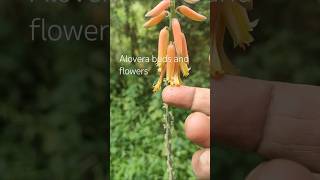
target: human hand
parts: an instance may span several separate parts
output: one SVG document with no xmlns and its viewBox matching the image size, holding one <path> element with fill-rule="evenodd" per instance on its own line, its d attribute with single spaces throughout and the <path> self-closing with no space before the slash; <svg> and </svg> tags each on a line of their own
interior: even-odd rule
<svg viewBox="0 0 320 180">
<path fill-rule="evenodd" d="M 182 86 L 180 87 L 168 87 L 164 89 L 162 97 L 164 102 L 170 105 L 178 107 L 192 109 L 193 113 L 189 115 L 185 122 L 185 132 L 187 137 L 193 142 L 205 148 L 194 153 L 192 160 L 192 164 L 194 171 L 196 175 L 199 179 L 210 179 L 210 116 L 210 91 L 209 89 L 190 87 Z"/>
<path fill-rule="evenodd" d="M 312 180 L 320 179 L 319 173 L 320 171 L 320 111 L 318 110 L 320 106 L 320 88 L 315 86 L 297 85 L 285 83 L 263 81 L 231 76 L 226 76 L 218 81 L 214 81 L 211 96 L 212 99 L 211 110 L 215 114 L 213 122 L 213 135 L 214 139 L 228 145 L 236 147 L 245 150 L 254 151 L 271 160 L 261 164 L 250 173 L 246 180 L 266 180 L 270 179 L 275 180 L 279 179 L 300 180 Z M 163 95 L 163 100 L 167 103 L 178 107 L 189 108 L 194 111 L 187 119 L 185 123 L 185 129 L 187 137 L 192 141 L 207 148 L 210 147 L 210 93 L 208 89 L 185 87 L 175 88 L 169 87 L 164 90 Z M 192 163 L 195 173 L 200 179 L 210 178 L 210 161 L 208 157 L 207 161 L 209 166 L 202 165 L 200 159 L 200 155 L 210 154 L 208 149 L 199 151 L 194 154 Z"/>
<path fill-rule="evenodd" d="M 310 180 L 319 179 L 320 165 L 320 113 L 319 109 L 320 105 L 320 87 L 276 82 L 265 81 L 233 76 L 226 76 L 220 80 L 212 82 L 212 101 L 211 105 L 214 114 L 213 127 L 213 136 L 215 141 L 244 150 L 253 151 L 270 160 L 270 161 L 263 163 L 253 170 L 247 178 L 247 180 Z"/>
</svg>

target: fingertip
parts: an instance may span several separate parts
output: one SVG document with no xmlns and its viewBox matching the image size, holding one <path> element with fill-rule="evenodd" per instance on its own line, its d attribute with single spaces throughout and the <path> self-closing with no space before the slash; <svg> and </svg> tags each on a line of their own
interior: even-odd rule
<svg viewBox="0 0 320 180">
<path fill-rule="evenodd" d="M 173 87 L 169 86 L 168 86 L 164 88 L 162 92 L 162 98 L 163 102 L 167 103 L 170 102 L 170 97 L 173 97 L 169 95 L 172 93 L 173 89 Z"/>
<path fill-rule="evenodd" d="M 195 88 L 194 87 L 182 86 L 176 87 L 168 86 L 163 90 L 162 94 L 162 98 L 163 102 L 168 104 L 171 105 L 184 108 L 190 108 L 192 104 L 193 97 Z"/>
<path fill-rule="evenodd" d="M 193 170 L 198 179 L 205 180 L 210 179 L 210 149 L 205 149 L 195 152 L 192 158 L 192 164 Z"/>
<path fill-rule="evenodd" d="M 185 129 L 185 133 L 188 139 L 195 143 L 203 146 L 204 147 L 209 147 L 210 145 L 210 121 L 209 117 L 202 113 L 198 112 L 194 112 L 188 116 L 185 122 L 184 129 Z"/>
</svg>

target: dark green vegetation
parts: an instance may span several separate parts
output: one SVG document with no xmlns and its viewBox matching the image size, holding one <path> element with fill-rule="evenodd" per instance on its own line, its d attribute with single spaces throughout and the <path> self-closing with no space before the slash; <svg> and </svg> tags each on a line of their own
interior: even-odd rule
<svg viewBox="0 0 320 180">
<path fill-rule="evenodd" d="M 51 41 L 43 42 L 38 28 L 34 41 L 32 41 L 30 24 L 33 18 L 46 18 L 47 25 L 56 24 L 70 26 L 76 26 L 90 24 L 100 25 L 107 24 L 107 3 L 101 4 L 78 3 L 76 0 L 68 3 L 47 3 L 43 1 L 35 1 L 32 5 L 29 1 L 11 0 L 1 0 L 0 5 L 0 121 L 0 180 L 74 180 L 105 179 L 106 169 L 106 107 L 105 103 L 106 77 L 106 59 L 105 46 L 107 39 L 103 41 L 89 42 L 83 39 L 77 41 L 73 40 L 69 41 L 62 40 L 55 42 Z"/>
</svg>

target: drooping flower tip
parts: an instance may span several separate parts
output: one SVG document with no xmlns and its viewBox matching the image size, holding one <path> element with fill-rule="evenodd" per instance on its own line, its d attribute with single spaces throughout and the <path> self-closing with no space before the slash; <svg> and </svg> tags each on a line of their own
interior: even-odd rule
<svg viewBox="0 0 320 180">
<path fill-rule="evenodd" d="M 182 33 L 180 24 L 177 18 L 173 18 L 172 21 L 172 29 L 173 33 L 174 41 L 176 48 L 178 56 L 180 56 L 182 53 L 182 42 L 183 44 L 181 34 Z"/>
<path fill-rule="evenodd" d="M 171 86 L 179 86 L 183 84 L 180 76 L 181 71 L 180 67 L 179 62 L 175 62 L 174 76 L 173 77 L 172 81 L 170 83 Z"/>
<path fill-rule="evenodd" d="M 160 76 L 157 82 L 153 87 L 153 91 L 154 93 L 159 91 L 161 88 L 162 83 L 164 78 L 164 75 L 166 71 L 165 67 L 164 67 L 162 68 L 161 68 L 160 72 Z"/>
<path fill-rule="evenodd" d="M 162 81 L 161 83 L 157 82 L 156 85 L 153 86 L 153 92 L 155 93 L 157 92 L 161 89 L 161 85 Z"/>
<path fill-rule="evenodd" d="M 186 38 L 184 34 L 185 33 L 181 33 L 182 43 L 182 56 L 187 64 L 189 64 L 189 60 L 188 49 Z"/>
<path fill-rule="evenodd" d="M 182 43 L 182 57 L 183 59 L 179 61 L 179 65 L 182 73 L 184 77 L 187 77 L 189 74 L 190 68 L 188 67 L 189 61 L 189 57 L 188 52 L 187 43 L 184 33 L 181 33 Z"/>
<path fill-rule="evenodd" d="M 167 54 L 167 50 L 169 43 L 169 31 L 167 26 L 166 26 L 160 31 L 159 35 L 158 46 L 158 53 L 157 66 L 161 69 L 164 65 L 166 63 L 165 60 Z"/>
<path fill-rule="evenodd" d="M 182 73 L 184 77 L 190 76 L 189 75 L 189 70 L 191 69 L 189 69 L 187 64 L 184 62 L 179 62 L 179 65 Z"/>
<path fill-rule="evenodd" d="M 166 66 L 166 79 L 169 83 L 171 86 L 173 83 L 173 78 L 175 67 L 176 61 L 175 63 L 176 53 L 176 48 L 175 46 L 171 41 L 167 49 Z"/>
</svg>

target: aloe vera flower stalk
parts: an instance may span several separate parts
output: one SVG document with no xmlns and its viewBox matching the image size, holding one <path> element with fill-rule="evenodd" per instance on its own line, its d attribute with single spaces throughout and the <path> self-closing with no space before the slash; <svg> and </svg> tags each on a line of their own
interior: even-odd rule
<svg viewBox="0 0 320 180">
<path fill-rule="evenodd" d="M 205 21 L 207 18 L 185 5 L 181 5 L 176 8 L 175 5 L 176 4 L 175 0 L 163 0 L 151 10 L 144 16 L 150 18 L 144 25 L 145 28 L 149 28 L 158 24 L 162 21 L 168 17 L 170 25 L 165 27 L 160 31 L 159 37 L 158 48 L 158 56 L 157 63 L 159 75 L 159 79 L 153 87 L 153 92 L 158 92 L 161 88 L 162 83 L 165 79 L 167 85 L 174 86 L 179 86 L 183 84 L 182 82 L 181 75 L 186 78 L 189 74 L 190 68 L 188 67 L 189 63 L 189 59 L 187 41 L 185 35 L 182 30 L 179 20 L 176 16 L 178 13 L 194 21 Z M 193 4 L 197 3 L 200 0 L 185 0 L 186 3 Z M 174 52 L 170 51 L 166 51 L 170 45 L 170 49 L 174 49 Z M 169 52 L 175 56 L 173 57 L 168 55 Z M 166 77 L 164 80 L 164 75 L 166 72 Z M 172 40 L 172 43 L 167 43 Z M 170 37 L 170 31 L 172 35 Z"/>
<path fill-rule="evenodd" d="M 194 21 L 203 21 L 207 19 L 206 17 L 198 13 L 187 6 L 183 5 L 176 8 L 176 0 L 162 0 L 151 10 L 144 16 L 150 19 L 144 24 L 144 28 L 150 28 L 169 18 L 169 25 L 162 28 L 159 34 L 158 45 L 158 58 L 156 63 L 159 75 L 159 79 L 153 87 L 153 92 L 157 92 L 161 90 L 162 84 L 173 86 L 178 86 L 182 85 L 181 74 L 184 78 L 188 76 L 190 71 L 189 64 L 190 64 L 186 37 L 182 30 L 179 20 L 177 16 L 179 14 L 184 16 Z M 169 111 L 169 105 L 164 104 L 165 113 L 164 117 L 165 139 L 165 143 L 167 158 L 167 164 L 168 180 L 174 180 L 173 155 L 171 145 L 171 137 L 173 126 L 173 117 Z M 187 3 L 194 4 L 201 0 L 183 0 Z"/>
<path fill-rule="evenodd" d="M 212 52 L 210 57 L 211 59 L 211 69 L 213 77 L 218 77 L 224 74 L 236 74 L 238 70 L 233 66 L 226 54 L 224 48 L 224 38 L 226 31 L 229 33 L 232 38 L 234 43 L 234 47 L 238 46 L 244 50 L 255 40 L 250 33 L 257 24 L 258 20 L 251 22 L 246 11 L 252 9 L 253 5 L 253 0 L 219 0 L 212 3 L 211 10 L 211 14 L 212 28 L 211 26 L 213 40 L 212 41 Z"/>
</svg>

